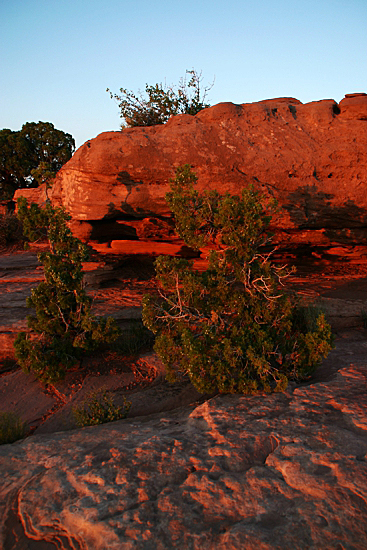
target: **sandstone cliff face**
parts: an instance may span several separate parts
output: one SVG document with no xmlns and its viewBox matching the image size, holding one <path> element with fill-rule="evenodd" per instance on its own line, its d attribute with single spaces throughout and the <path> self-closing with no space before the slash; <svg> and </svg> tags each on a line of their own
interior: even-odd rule
<svg viewBox="0 0 367 550">
<path fill-rule="evenodd" d="M 294 98 L 282 98 L 241 105 L 222 103 L 204 110 L 195 116 L 183 115 L 172 117 L 165 126 L 126 129 L 121 132 L 106 132 L 84 144 L 58 174 L 51 195 L 53 202 L 61 202 L 72 215 L 75 232 L 86 239 L 105 234 L 105 240 L 113 238 L 144 238 L 144 231 L 137 232 L 137 226 L 129 225 L 129 220 L 170 216 L 164 197 L 176 167 L 185 163 L 191 164 L 199 179 L 199 189 L 217 189 L 221 192 L 238 193 L 242 187 L 251 184 L 268 195 L 277 198 L 282 208 L 274 223 L 278 230 L 283 229 L 290 232 L 314 231 L 320 240 L 364 238 L 367 223 L 367 94 L 349 94 L 338 104 L 332 99 L 303 104 Z M 169 226 L 160 234 L 164 236 L 171 230 Z"/>
</svg>

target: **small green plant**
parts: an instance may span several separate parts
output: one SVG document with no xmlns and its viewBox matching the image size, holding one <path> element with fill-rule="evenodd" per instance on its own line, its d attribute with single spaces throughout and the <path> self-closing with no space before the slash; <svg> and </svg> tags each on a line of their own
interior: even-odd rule
<svg viewBox="0 0 367 550">
<path fill-rule="evenodd" d="M 140 91 L 136 96 L 133 92 L 120 87 L 120 95 L 114 94 L 107 88 L 111 98 L 117 102 L 120 110 L 120 117 L 126 122 L 121 127 L 149 126 L 166 123 L 171 116 L 184 113 L 194 115 L 203 109 L 210 106 L 205 102 L 208 91 L 211 89 L 212 85 L 202 88 L 202 76 L 194 70 L 187 70 L 185 75 L 190 75 L 189 81 L 186 80 L 186 76 L 180 80 L 178 87 L 160 84 L 150 85 L 146 84 L 145 90 L 147 97 L 145 98 Z"/>
<path fill-rule="evenodd" d="M 18 244 L 24 242 L 23 231 L 22 225 L 20 221 L 17 216 L 13 213 L 5 213 L 0 215 L 0 248 L 5 248 L 11 245 Z"/>
<path fill-rule="evenodd" d="M 6 372 L 10 372 L 16 370 L 18 367 L 17 362 L 12 358 L 8 357 L 6 358 L 0 359 L 0 375 Z"/>
<path fill-rule="evenodd" d="M 16 441 L 25 437 L 27 429 L 27 424 L 22 422 L 20 418 L 14 413 L 8 412 L 0 412 L 0 444 L 5 444 L 12 443 Z"/>
<path fill-rule="evenodd" d="M 132 323 L 130 327 L 122 331 L 120 336 L 111 346 L 112 350 L 123 356 L 134 356 L 144 351 L 148 351 L 153 349 L 154 339 L 154 335 L 139 321 Z"/>
<path fill-rule="evenodd" d="M 300 329 L 304 329 L 308 331 L 312 331 L 316 330 L 317 326 L 317 321 L 320 315 L 325 315 L 325 311 L 321 306 L 314 304 L 305 304 L 299 303 L 295 305 L 293 311 L 293 322 L 294 326 Z"/>
<path fill-rule="evenodd" d="M 366 310 L 362 310 L 361 312 L 361 316 L 363 328 L 367 329 L 367 312 Z"/>
<path fill-rule="evenodd" d="M 96 425 L 114 421 L 121 419 L 126 418 L 132 404 L 124 398 L 124 402 L 123 406 L 116 406 L 113 401 L 113 398 L 111 393 L 102 388 L 89 394 L 80 406 L 73 407 L 72 411 L 76 424 L 80 427 Z"/>
<path fill-rule="evenodd" d="M 39 259 L 44 268 L 45 280 L 32 290 L 31 295 L 27 300 L 27 307 L 35 309 L 35 315 L 28 316 L 28 327 L 32 330 L 27 334 L 23 332 L 18 334 L 14 344 L 16 357 L 21 367 L 27 372 L 32 371 L 43 383 L 53 383 L 63 378 L 67 370 L 77 365 L 85 353 L 91 351 L 101 344 L 113 342 L 119 336 L 119 330 L 112 318 L 95 318 L 91 312 L 92 299 L 86 294 L 83 279 L 82 262 L 88 259 L 88 249 L 81 241 L 73 236 L 67 224 L 71 217 L 61 208 L 53 208 L 49 202 L 43 209 L 33 202 L 29 207 L 26 199 L 22 197 L 18 199 L 18 215 L 23 224 L 25 235 L 33 241 L 46 233 L 49 243 L 49 250 L 39 253 Z"/>
<path fill-rule="evenodd" d="M 243 190 L 240 196 L 222 195 L 215 191 L 198 192 L 195 187 L 196 179 L 188 164 L 177 169 L 175 179 L 166 198 L 175 218 L 177 231 L 188 246 L 196 249 L 209 244 L 213 249 L 209 256 L 207 269 L 203 271 L 194 270 L 193 261 L 161 255 L 156 261 L 156 274 L 159 287 L 159 296 L 145 296 L 143 303 L 143 322 L 156 335 L 155 350 L 166 365 L 169 378 L 173 380 L 177 372 L 188 374 L 194 386 L 201 392 L 233 392 L 254 393 L 260 391 L 279 391 L 285 389 L 290 379 L 303 379 L 309 376 L 323 357 L 327 355 L 332 347 L 331 330 L 322 313 L 313 318 L 299 307 L 296 299 L 284 292 L 283 285 L 290 271 L 271 262 L 270 236 L 268 230 L 270 216 L 265 212 L 265 199 L 251 187 Z M 275 210 L 276 205 L 271 201 L 266 207 L 270 213 Z"/>
</svg>

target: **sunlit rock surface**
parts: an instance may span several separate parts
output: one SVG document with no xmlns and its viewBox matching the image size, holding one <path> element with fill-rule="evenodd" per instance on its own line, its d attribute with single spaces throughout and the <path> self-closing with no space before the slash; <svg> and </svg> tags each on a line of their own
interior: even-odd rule
<svg viewBox="0 0 367 550">
<path fill-rule="evenodd" d="M 311 240 L 350 242 L 363 241 L 367 235 L 367 94 L 348 94 L 339 104 L 330 98 L 305 104 L 293 98 L 278 98 L 247 104 L 220 103 L 193 116 L 187 115 L 174 116 L 163 126 L 125 129 L 121 132 L 106 132 L 85 143 L 59 172 L 54 186 L 49 194 L 55 204 L 63 204 L 73 217 L 73 231 L 85 240 L 136 238 L 160 239 L 169 237 L 171 229 L 168 222 L 170 214 L 165 199 L 175 168 L 185 163 L 191 164 L 199 179 L 197 188 L 236 193 L 249 184 L 279 201 L 280 211 L 273 223 L 277 230 L 286 232 L 291 240 L 297 241 L 299 233 L 312 231 Z M 137 221 L 159 217 L 160 228 L 154 228 L 145 221 L 141 226 Z"/>
<path fill-rule="evenodd" d="M 237 396 L 216 397 L 202 404 L 155 416 L 123 420 L 112 424 L 75 431 L 35 436 L 17 443 L 0 447 L 0 464 L 3 482 L 0 486 L 1 547 L 7 550 L 42 548 L 105 549 L 177 548 L 198 549 L 249 549 L 342 548 L 365 549 L 367 541 L 367 418 L 366 363 L 357 363 L 341 369 L 331 380 L 289 389 L 286 393 L 255 397 Z M 333 361 L 340 361 L 343 354 L 339 351 Z"/>
</svg>

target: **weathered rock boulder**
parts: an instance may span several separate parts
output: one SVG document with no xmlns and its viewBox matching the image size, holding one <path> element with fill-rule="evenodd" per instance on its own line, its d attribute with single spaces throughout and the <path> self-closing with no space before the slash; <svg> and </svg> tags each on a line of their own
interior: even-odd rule
<svg viewBox="0 0 367 550">
<path fill-rule="evenodd" d="M 323 241 L 359 242 L 367 237 L 367 94 L 349 94 L 338 104 L 332 99 L 303 104 L 295 98 L 281 98 L 240 105 L 222 103 L 202 111 L 195 116 L 181 115 L 173 117 L 163 126 L 125 129 L 121 132 L 106 132 L 85 143 L 59 172 L 50 195 L 54 203 L 62 203 L 73 217 L 73 230 L 84 238 L 107 240 L 126 238 L 139 239 L 138 220 L 160 218 L 161 229 L 158 239 L 169 236 L 170 226 L 165 226 L 170 214 L 164 197 L 176 167 L 185 163 L 191 164 L 199 179 L 199 189 L 215 188 L 222 192 L 238 193 L 245 185 L 252 184 L 266 194 L 277 199 L 281 207 L 278 217 L 273 222 L 278 231 L 288 232 L 295 240 L 298 234 L 313 231 L 312 239 Z M 146 238 L 155 240 L 158 236 L 153 232 Z"/>
<path fill-rule="evenodd" d="M 367 93 L 356 93 L 354 94 L 347 94 L 343 100 L 339 104 L 343 117 L 346 118 L 358 120 L 367 120 Z"/>
<path fill-rule="evenodd" d="M 151 548 L 220 549 L 277 549 L 342 548 L 365 549 L 367 540 L 367 406 L 365 353 L 361 341 L 360 362 L 352 352 L 357 348 L 350 343 L 332 353 L 327 361 L 345 365 L 333 378 L 290 389 L 286 393 L 252 397 L 240 396 L 219 396 L 205 402 L 171 412 L 73 431 L 33 436 L 20 442 L 0 447 L 0 465 L 3 481 L 0 485 L 0 546 L 6 550 L 17 550 L 22 548 L 106 550 Z"/>
</svg>

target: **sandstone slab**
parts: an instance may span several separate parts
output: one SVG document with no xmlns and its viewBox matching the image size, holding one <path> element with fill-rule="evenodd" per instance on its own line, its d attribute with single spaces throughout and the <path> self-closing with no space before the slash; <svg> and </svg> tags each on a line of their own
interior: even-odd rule
<svg viewBox="0 0 367 550">
<path fill-rule="evenodd" d="M 190 549 L 279 549 L 342 548 L 365 549 L 367 541 L 367 367 L 364 355 L 348 355 L 349 345 L 327 359 L 343 367 L 330 379 L 288 389 L 286 393 L 252 397 L 240 396 L 219 396 L 202 403 L 168 413 L 119 421 L 108 425 L 67 432 L 35 436 L 14 444 L 0 447 L 0 468 L 5 480 L 0 487 L 0 543 L 5 550 L 24 548 L 97 549 L 185 548 Z"/>
</svg>

